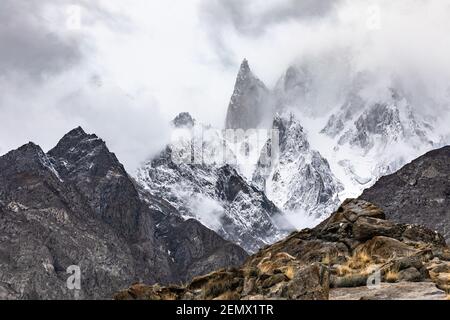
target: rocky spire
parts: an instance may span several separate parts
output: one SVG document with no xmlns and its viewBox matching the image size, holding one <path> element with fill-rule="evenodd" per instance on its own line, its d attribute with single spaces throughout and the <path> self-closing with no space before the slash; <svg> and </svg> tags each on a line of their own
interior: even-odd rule
<svg viewBox="0 0 450 320">
<path fill-rule="evenodd" d="M 192 127 L 195 125 L 195 119 L 193 119 L 189 112 L 183 112 L 179 114 L 172 120 L 172 124 L 173 126 L 178 128 L 187 127 L 191 128 Z"/>
<path fill-rule="evenodd" d="M 245 58 L 240 67 L 235 85 L 234 91 L 229 105 L 225 125 L 227 129 L 236 129 L 240 128 L 245 130 L 258 127 L 267 111 L 270 110 L 270 93 L 262 81 L 260 81 L 252 72 L 248 62 Z"/>
<path fill-rule="evenodd" d="M 251 70 L 247 59 L 244 59 L 241 64 L 238 75 L 237 80 L 245 80 L 249 75 L 253 75 L 251 73 Z"/>
</svg>

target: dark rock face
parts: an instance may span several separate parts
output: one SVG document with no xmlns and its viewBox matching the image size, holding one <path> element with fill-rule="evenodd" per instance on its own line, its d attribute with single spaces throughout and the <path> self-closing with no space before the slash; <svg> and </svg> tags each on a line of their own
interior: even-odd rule
<svg viewBox="0 0 450 320">
<path fill-rule="evenodd" d="M 127 173 L 114 154 L 109 151 L 104 141 L 100 139 L 95 135 L 88 135 L 81 128 L 77 128 L 66 135 L 48 154 L 52 159 L 56 170 L 63 181 L 72 183 L 87 201 L 89 206 L 98 218 L 110 225 L 126 237 L 138 240 L 148 238 L 148 234 L 153 232 L 153 226 L 149 215 L 143 215 L 145 205 L 140 200 L 136 189 Z"/>
<path fill-rule="evenodd" d="M 262 81 L 255 77 L 250 68 L 247 60 L 244 60 L 241 65 L 237 78 L 234 90 L 228 109 L 225 128 L 230 129 L 254 129 L 259 127 L 267 112 L 271 111 L 270 108 L 270 102 L 271 96 L 269 91 Z"/>
<path fill-rule="evenodd" d="M 420 224 L 426 226 L 443 234 L 447 241 L 450 239 L 450 147 L 446 147 L 430 152 L 415 160 L 395 173 L 381 178 L 373 187 L 365 190 L 361 196 L 362 199 L 372 202 L 382 208 L 389 219 L 399 222 Z"/>
<path fill-rule="evenodd" d="M 247 256 L 243 249 L 224 240 L 219 236 L 196 221 L 185 221 L 175 215 L 176 210 L 164 201 L 141 192 L 115 156 L 97 136 L 86 134 L 80 127 L 68 133 L 47 155 L 36 145 L 31 143 L 0 157 L 0 299 L 38 299 L 111 298 L 113 293 L 137 281 L 166 283 L 186 281 L 194 276 L 222 267 L 236 265 L 242 262 Z M 66 281 L 69 276 L 66 272 L 67 267 L 79 266 L 81 273 L 81 290 L 69 290 Z"/>
<path fill-rule="evenodd" d="M 263 249 L 248 258 L 246 262 L 239 268 L 222 269 L 204 276 L 196 277 L 189 285 L 164 287 L 138 284 L 116 294 L 115 299 L 244 299 L 328 299 L 332 288 L 341 288 L 360 287 L 361 296 L 373 290 L 368 288 L 369 278 L 376 273 L 379 274 L 379 281 L 392 283 L 401 281 L 414 282 L 427 282 L 432 281 L 440 288 L 448 288 L 449 284 L 447 272 L 450 268 L 449 249 L 441 235 L 427 228 L 415 225 L 397 224 L 386 221 L 384 212 L 375 205 L 362 200 L 348 199 L 326 220 L 314 228 L 295 232 L 285 239 Z"/>
<path fill-rule="evenodd" d="M 171 268 L 180 281 L 186 282 L 198 275 L 207 273 L 225 266 L 237 266 L 245 260 L 248 256 L 244 250 L 238 246 L 226 241 L 213 231 L 206 228 L 199 222 L 193 219 L 185 221 L 181 219 L 176 219 L 177 223 L 173 224 L 163 232 L 158 232 L 158 237 L 164 240 L 168 253 L 171 258 Z"/>
</svg>

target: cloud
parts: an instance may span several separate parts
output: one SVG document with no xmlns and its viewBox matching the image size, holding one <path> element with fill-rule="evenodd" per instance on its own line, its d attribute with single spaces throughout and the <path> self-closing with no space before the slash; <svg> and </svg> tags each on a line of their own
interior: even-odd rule
<svg viewBox="0 0 450 320">
<path fill-rule="evenodd" d="M 206 19 L 206 22 L 216 30 L 222 28 L 227 25 L 232 25 L 239 33 L 255 35 L 261 34 L 276 24 L 285 23 L 291 20 L 302 20 L 317 19 L 326 17 L 331 13 L 340 0 L 324 0 L 320 1 L 314 0 L 279 0 L 275 1 L 271 0 L 265 1 L 252 0 L 248 1 L 232 0 L 204 0 L 200 8 L 202 17 Z"/>
<path fill-rule="evenodd" d="M 192 197 L 192 194 L 190 199 L 189 206 L 196 215 L 196 218 L 206 226 L 211 229 L 217 231 L 222 227 L 222 219 L 225 215 L 225 211 L 222 205 L 217 201 L 211 198 L 203 196 L 198 196 Z"/>
<path fill-rule="evenodd" d="M 241 37 L 258 38 L 264 36 L 266 32 L 275 27 L 298 21 L 303 21 L 310 22 L 314 20 L 327 18 L 335 12 L 335 8 L 340 1 L 338 0 L 324 0 L 320 1 L 312 0 L 269 0 L 265 1 L 253 0 L 246 1 L 234 0 L 203 0 L 199 8 L 200 16 L 205 28 L 208 32 L 210 41 L 215 47 L 217 53 L 225 65 L 230 65 L 234 63 L 233 59 L 235 59 L 233 50 L 229 45 L 228 40 L 237 37 Z"/>
<path fill-rule="evenodd" d="M 209 40 L 218 57 L 225 66 L 236 66 L 243 57 L 248 58 L 253 70 L 269 87 L 273 87 L 286 69 L 291 65 L 296 65 L 303 69 L 311 82 L 309 100 L 303 102 L 318 116 L 340 104 L 348 91 L 362 78 L 366 78 L 368 90 L 364 92 L 367 99 L 377 101 L 389 94 L 389 88 L 395 88 L 403 93 L 423 115 L 448 112 L 450 79 L 450 48 L 446 39 L 450 24 L 450 4 L 443 1 L 402 0 L 396 1 L 379 0 L 367 1 L 263 1 L 205 1 L 201 9 L 205 30 L 209 30 Z"/>
<path fill-rule="evenodd" d="M 151 93 L 137 89 L 131 93 L 121 87 L 110 71 L 111 67 L 102 63 L 102 50 L 108 51 L 114 48 L 116 44 L 106 44 L 98 39 L 115 33 L 118 38 L 132 31 L 132 23 L 113 7 L 106 6 L 100 2 L 94 4 L 88 1 L 23 1 L 5 0 L 0 3 L 0 17 L 2 24 L 0 31 L 0 88 L 2 92 L 0 99 L 0 155 L 31 140 L 39 144 L 46 150 L 52 148 L 65 133 L 80 124 L 88 131 L 96 133 L 106 140 L 112 151 L 116 152 L 131 173 L 145 159 L 160 150 L 168 139 L 168 119 L 161 114 L 158 103 Z M 69 28 L 68 21 L 74 4 L 80 9 L 80 29 Z"/>
<path fill-rule="evenodd" d="M 222 127 L 240 61 L 247 56 L 255 73 L 269 86 L 273 86 L 287 68 L 293 64 L 303 66 L 312 76 L 314 85 L 311 103 L 317 112 L 336 104 L 358 73 L 371 73 L 371 87 L 378 88 L 395 85 L 412 96 L 425 114 L 429 111 L 428 105 L 448 105 L 450 70 L 450 48 L 447 44 L 447 32 L 450 28 L 449 5 L 443 1 L 402 0 L 354 1 L 273 0 L 261 1 L 176 0 L 158 1 L 136 0 L 130 3 L 119 0 L 97 0 L 24 1 L 4 0 L 0 2 L 0 91 L 0 154 L 31 140 L 49 150 L 63 134 L 79 124 L 103 137 L 131 172 L 145 157 L 154 153 L 167 139 L 169 121 L 179 112 L 188 111 L 199 121 Z M 81 28 L 75 31 L 67 28 L 68 6 L 75 4 L 82 8 Z M 379 8 L 380 20 L 379 28 L 371 24 L 373 7 Z M 366 94 L 376 96 L 380 94 L 375 89 Z"/>
<path fill-rule="evenodd" d="M 82 54 L 80 46 L 80 40 L 75 35 L 71 35 L 65 32 L 60 29 L 52 28 L 49 22 L 50 17 L 46 11 L 47 1 L 25 1 L 3 0 L 0 4 L 0 19 L 2 23 L 0 30 L 0 41 L 1 45 L 0 56 L 0 74 L 2 77 L 14 75 L 27 76 L 37 79 L 60 72 L 77 64 L 82 60 Z"/>
</svg>

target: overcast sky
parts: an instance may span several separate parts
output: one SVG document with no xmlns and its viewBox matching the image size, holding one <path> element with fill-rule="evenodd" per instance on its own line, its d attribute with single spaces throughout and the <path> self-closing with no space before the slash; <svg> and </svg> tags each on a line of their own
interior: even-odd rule
<svg viewBox="0 0 450 320">
<path fill-rule="evenodd" d="M 96 1 L 68 0 L 0 0 L 0 155 L 31 140 L 39 144 L 46 150 L 52 147 L 65 132 L 79 125 L 101 136 L 131 171 L 144 159 L 159 149 L 168 140 L 168 121 L 181 111 L 189 111 L 198 119 L 218 126 L 222 125 L 239 64 L 245 56 L 257 75 L 271 87 L 290 64 L 308 61 L 321 67 L 315 70 L 322 74 L 323 91 L 328 92 L 339 89 L 326 87 L 328 81 L 346 81 L 344 73 L 365 70 L 376 71 L 383 77 L 394 72 L 409 89 L 422 97 L 447 98 L 450 69 L 450 47 L 448 37 L 450 29 L 450 3 L 439 0 L 356 1 L 306 0 L 100 0 Z M 78 26 L 77 7 L 81 15 Z M 348 62 L 349 69 L 339 67 Z"/>
</svg>

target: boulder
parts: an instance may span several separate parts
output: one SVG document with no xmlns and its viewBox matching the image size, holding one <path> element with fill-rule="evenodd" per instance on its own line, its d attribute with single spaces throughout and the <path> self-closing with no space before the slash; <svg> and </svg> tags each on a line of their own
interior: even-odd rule
<svg viewBox="0 0 450 320">
<path fill-rule="evenodd" d="M 403 234 L 403 238 L 410 241 L 428 243 L 444 247 L 446 246 L 446 242 L 444 237 L 436 231 L 433 231 L 425 227 L 418 225 L 407 225 L 406 229 Z"/>
<path fill-rule="evenodd" d="M 376 218 L 362 216 L 358 218 L 355 222 L 352 227 L 353 236 L 356 240 L 363 241 L 368 240 L 376 236 L 385 236 L 393 238 L 399 238 L 402 234 L 402 228 L 392 222 Z"/>
<path fill-rule="evenodd" d="M 422 273 L 414 267 L 410 267 L 399 272 L 399 281 L 419 282 L 424 280 Z"/>
<path fill-rule="evenodd" d="M 282 297 L 284 298 L 298 300 L 327 300 L 329 295 L 329 287 L 328 272 L 323 270 L 318 264 L 315 264 L 310 266 L 298 269 L 293 279 L 285 284 L 282 290 Z"/>
<path fill-rule="evenodd" d="M 377 236 L 362 245 L 358 248 L 361 251 L 367 252 L 371 256 L 376 256 L 383 259 L 390 259 L 394 257 L 406 256 L 411 255 L 417 252 L 417 250 L 410 246 L 398 240 L 391 238 L 383 236 Z"/>
<path fill-rule="evenodd" d="M 368 275 L 364 274 L 350 274 L 341 277 L 335 276 L 331 277 L 331 282 L 330 284 L 332 288 L 356 287 L 365 286 L 367 283 Z"/>
</svg>

